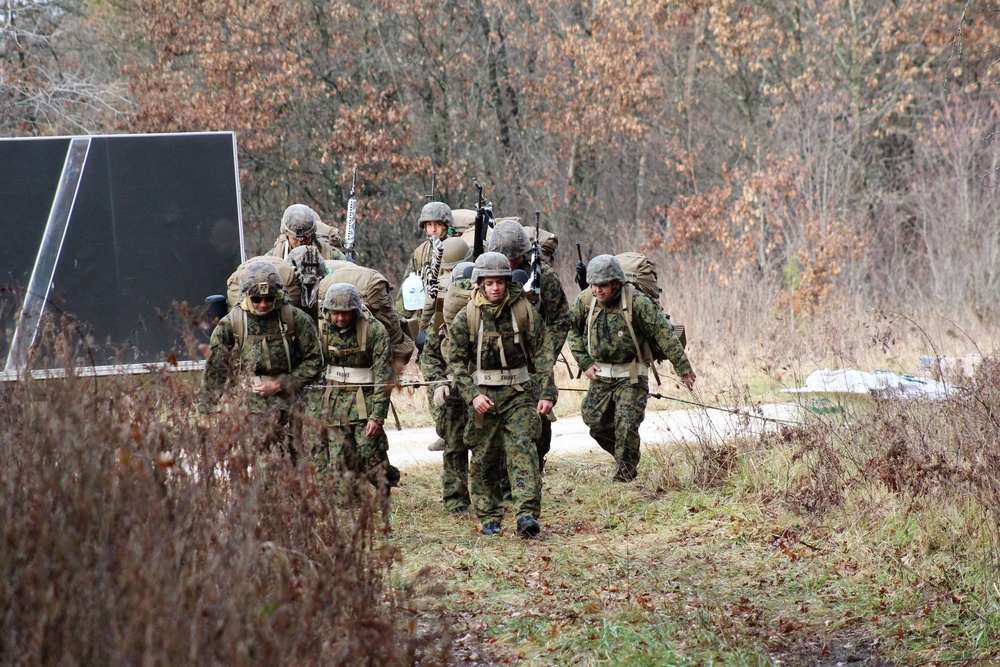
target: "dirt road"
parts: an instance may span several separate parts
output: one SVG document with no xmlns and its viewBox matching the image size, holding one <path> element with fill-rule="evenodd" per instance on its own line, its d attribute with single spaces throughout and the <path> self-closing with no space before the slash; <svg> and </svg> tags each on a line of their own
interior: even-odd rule
<svg viewBox="0 0 1000 667">
<path fill-rule="evenodd" d="M 776 428 L 780 425 L 774 421 L 799 422 L 802 418 L 802 408 L 796 404 L 768 404 L 761 406 L 760 414 L 752 416 L 734 414 L 714 409 L 647 411 L 646 417 L 640 428 L 640 434 L 644 447 L 701 439 L 723 440 L 740 434 L 749 435 Z M 441 462 L 442 453 L 428 451 L 427 446 L 437 438 L 432 427 L 388 431 L 390 461 L 400 469 L 427 464 Z M 553 438 L 550 458 L 590 451 L 601 451 L 579 416 L 561 418 L 553 424 Z"/>
</svg>

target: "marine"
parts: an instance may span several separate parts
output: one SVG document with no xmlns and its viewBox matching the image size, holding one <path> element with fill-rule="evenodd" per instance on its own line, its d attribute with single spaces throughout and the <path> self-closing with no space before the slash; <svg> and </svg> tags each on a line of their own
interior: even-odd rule
<svg viewBox="0 0 1000 667">
<path fill-rule="evenodd" d="M 434 305 L 435 318 L 428 330 L 423 351 L 419 358 L 419 365 L 424 378 L 433 387 L 431 407 L 436 431 L 442 442 L 443 458 L 442 481 L 442 498 L 445 511 L 454 515 L 465 515 L 471 503 L 468 485 L 469 449 L 463 439 L 468 417 L 468 407 L 458 391 L 452 391 L 452 374 L 447 364 L 448 331 L 458 310 L 465 307 L 472 290 L 471 279 L 465 275 L 466 268 L 472 269 L 474 264 L 465 260 L 470 254 L 467 244 L 461 238 L 451 238 L 446 242 L 457 250 L 454 256 L 447 254 L 451 248 L 446 249 L 446 261 L 442 264 L 450 271 L 440 278 L 439 295 L 440 308 Z M 448 268 L 455 259 L 464 260 Z M 438 313 L 441 321 L 437 322 Z"/>
<path fill-rule="evenodd" d="M 600 447 L 614 456 L 616 467 L 613 479 L 619 482 L 631 482 L 636 478 L 640 456 L 639 427 L 644 418 L 648 395 L 648 372 L 651 361 L 643 351 L 647 345 L 657 347 L 672 364 L 675 372 L 687 388 L 692 388 L 697 378 L 681 344 L 660 308 L 631 284 L 626 284 L 626 276 L 619 260 L 611 255 L 597 255 L 587 265 L 587 280 L 590 289 L 582 291 L 571 307 L 571 327 L 568 337 L 573 356 L 590 383 L 581 408 L 583 420 Z"/>
<path fill-rule="evenodd" d="M 539 271 L 538 285 L 533 286 L 533 292 L 526 296 L 547 325 L 553 358 L 558 360 L 570 328 L 570 317 L 569 304 L 558 275 L 541 257 L 537 258 Z M 516 220 L 502 220 L 497 223 L 488 241 L 488 251 L 501 253 L 507 257 L 512 270 L 522 269 L 531 274 L 532 245 L 525 228 Z M 542 428 L 540 437 L 536 442 L 540 471 L 544 471 L 545 458 L 551 447 L 553 413 L 541 419 Z"/>
<path fill-rule="evenodd" d="M 504 509 L 500 483 L 501 461 L 506 461 L 510 480 L 518 537 L 530 538 L 539 535 L 542 491 L 535 443 L 541 432 L 540 416 L 550 413 L 557 395 L 552 372 L 554 358 L 545 323 L 528 303 L 520 285 L 513 283 L 509 261 L 501 253 L 487 252 L 476 259 L 472 277 L 475 288 L 466 307 L 458 312 L 448 334 L 448 364 L 453 374 L 455 389 L 468 408 L 464 439 L 472 454 L 469 478 L 472 501 L 484 535 L 494 535 L 500 532 Z"/>
<path fill-rule="evenodd" d="M 210 353 L 202 383 L 202 409 L 215 404 L 226 385 L 239 384 L 250 392 L 250 411 L 255 414 L 266 415 L 273 419 L 272 443 L 282 449 L 295 464 L 297 457 L 296 442 L 299 438 L 298 405 L 303 388 L 320 377 L 323 366 L 323 357 L 316 328 L 309 316 L 289 303 L 282 279 L 274 265 L 268 261 L 262 260 L 249 263 L 240 279 L 241 300 L 217 324 L 210 338 Z"/>
<path fill-rule="evenodd" d="M 399 483 L 400 473 L 388 460 L 388 440 L 383 426 L 389 410 L 389 382 L 391 373 L 392 348 L 389 336 L 381 322 L 364 307 L 360 293 L 354 285 L 337 282 L 326 291 L 321 315 L 320 338 L 326 364 L 323 376 L 324 389 L 310 394 L 310 411 L 320 422 L 320 442 L 314 451 L 317 467 L 321 470 L 335 469 L 349 483 L 363 478 L 386 493 Z"/>
<path fill-rule="evenodd" d="M 281 221 L 280 232 L 272 248 L 267 254 L 284 259 L 292 249 L 301 245 L 315 245 L 324 259 L 343 260 L 347 257 L 334 245 L 340 242 L 338 234 L 335 239 L 319 234 L 319 227 L 322 223 L 319 215 L 311 208 L 303 204 L 293 204 L 285 209 Z M 324 225 L 334 235 L 335 229 Z"/>
</svg>

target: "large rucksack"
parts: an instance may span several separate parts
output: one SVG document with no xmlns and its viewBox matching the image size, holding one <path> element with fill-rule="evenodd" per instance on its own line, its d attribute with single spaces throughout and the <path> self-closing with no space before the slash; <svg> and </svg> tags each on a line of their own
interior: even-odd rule
<svg viewBox="0 0 1000 667">
<path fill-rule="evenodd" d="M 658 278 L 654 264 L 648 256 L 637 252 L 625 252 L 615 256 L 621 264 L 628 281 L 638 288 L 656 304 L 660 307 L 660 298 L 662 291 L 658 284 Z"/>
<path fill-rule="evenodd" d="M 231 308 L 238 304 L 241 298 L 240 280 L 247 267 L 251 262 L 264 260 L 274 265 L 284 284 L 284 290 L 290 301 L 295 307 L 301 307 L 301 288 L 297 271 L 289 262 L 274 256 L 266 255 L 251 258 L 237 267 L 227 280 L 226 291 L 227 305 Z"/>
<path fill-rule="evenodd" d="M 655 265 L 649 256 L 636 252 L 626 252 L 615 256 L 621 264 L 628 282 L 632 284 L 652 300 L 663 311 L 661 300 L 662 290 L 659 285 Z M 667 319 L 681 343 L 686 349 L 686 334 L 684 326 L 670 321 L 670 315 L 665 313 Z M 665 360 L 664 355 L 655 359 L 659 361 Z"/>
</svg>

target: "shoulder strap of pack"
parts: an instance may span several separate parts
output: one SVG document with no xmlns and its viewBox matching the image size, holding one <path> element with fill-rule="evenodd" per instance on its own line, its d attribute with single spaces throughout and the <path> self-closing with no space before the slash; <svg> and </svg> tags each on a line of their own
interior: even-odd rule
<svg viewBox="0 0 1000 667">
<path fill-rule="evenodd" d="M 370 334 L 370 315 L 362 314 L 356 318 L 356 330 L 358 345 L 361 351 L 364 352 L 368 350 Z"/>
<path fill-rule="evenodd" d="M 635 288 L 631 283 L 622 284 L 621 309 L 637 355 L 637 360 L 646 361 L 649 355 L 644 355 L 633 327 L 633 319 Z M 587 321 L 587 342 L 588 354 L 593 358 L 592 346 L 593 336 L 593 324 L 596 320 L 598 300 L 593 298 L 592 294 L 589 290 L 584 292 L 583 304 L 587 306 L 589 302 Z"/>
<path fill-rule="evenodd" d="M 471 296 L 465 307 L 467 319 L 468 330 L 470 337 L 474 338 L 478 337 L 481 316 L 480 309 L 474 304 L 474 300 Z"/>
<path fill-rule="evenodd" d="M 532 356 L 527 345 L 527 337 L 533 332 L 535 310 L 533 306 L 523 294 L 511 305 L 512 313 L 512 317 L 515 333 L 515 343 L 519 343 L 525 357 L 527 366 L 530 372 L 535 373 L 535 368 Z M 518 331 L 523 332 L 522 336 L 517 335 Z"/>
<path fill-rule="evenodd" d="M 246 339 L 247 331 L 247 322 L 246 313 L 241 306 L 238 304 L 230 310 L 229 316 L 236 343 L 236 350 L 242 350 Z"/>
<path fill-rule="evenodd" d="M 621 301 L 624 314 L 625 322 L 635 348 L 637 361 L 647 361 L 647 357 L 643 353 L 633 326 L 633 317 L 635 293 L 636 287 L 630 283 L 622 286 L 623 293 Z"/>
</svg>

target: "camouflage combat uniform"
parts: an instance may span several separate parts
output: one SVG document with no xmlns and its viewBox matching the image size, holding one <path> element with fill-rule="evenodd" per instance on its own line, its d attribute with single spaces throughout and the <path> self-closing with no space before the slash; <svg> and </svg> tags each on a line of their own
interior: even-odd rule
<svg viewBox="0 0 1000 667">
<path fill-rule="evenodd" d="M 534 306 L 541 314 L 547 326 L 554 361 L 559 358 L 571 326 L 571 318 L 569 304 L 558 275 L 555 270 L 543 262 L 540 271 L 540 298 L 535 301 Z M 539 460 L 540 471 L 544 470 L 545 457 L 551 448 L 552 432 L 552 423 L 556 417 L 552 414 L 541 417 L 541 434 L 536 444 Z"/>
<path fill-rule="evenodd" d="M 503 514 L 503 501 L 500 489 L 500 461 L 506 461 L 511 481 L 514 506 L 517 518 L 528 517 L 537 519 L 541 509 L 541 482 L 535 443 L 541 428 L 537 405 L 539 399 L 555 400 L 556 392 L 552 374 L 554 359 L 546 325 L 542 318 L 534 318 L 531 332 L 522 332 L 524 343 L 536 370 L 525 384 L 505 386 L 475 385 L 469 366 L 475 366 L 478 346 L 475 335 L 469 335 L 468 309 L 462 309 L 449 330 L 448 364 L 454 375 L 454 384 L 463 401 L 469 406 L 480 392 L 493 400 L 494 407 L 482 417 L 469 407 L 464 441 L 471 451 L 470 489 L 476 513 L 483 524 L 501 521 Z M 480 308 L 485 341 L 482 346 L 482 367 L 477 370 L 489 371 L 503 368 L 500 350 L 502 344 L 506 368 L 512 369 L 530 365 L 519 342 L 514 342 L 512 310 L 514 302 L 524 295 L 520 285 L 509 282 L 507 295 L 498 306 L 491 305 L 477 288 L 471 302 Z"/>
<path fill-rule="evenodd" d="M 418 219 L 418 225 L 423 233 L 426 222 L 439 222 L 447 225 L 445 236 L 441 238 L 442 241 L 451 236 L 457 235 L 454 229 L 454 218 L 450 207 L 442 202 L 430 202 L 424 206 Z M 431 240 L 427 238 L 413 251 L 402 277 L 403 282 L 411 274 L 415 274 L 423 278 L 431 256 Z M 411 320 L 415 317 L 419 319 L 421 310 L 408 310 L 404 304 L 402 290 L 397 294 L 396 303 L 396 309 L 401 318 Z M 412 327 L 416 328 L 415 322 Z"/>
<path fill-rule="evenodd" d="M 648 396 L 648 373 L 640 367 L 635 383 L 628 377 L 617 378 L 601 377 L 591 382 L 581 409 L 583 420 L 600 447 L 614 456 L 617 464 L 616 479 L 622 481 L 634 479 L 640 458 L 639 426 L 643 420 Z M 572 352 L 580 368 L 585 371 L 598 362 L 606 364 L 629 364 L 636 360 L 636 350 L 621 309 L 622 287 L 603 303 L 597 302 L 591 336 L 591 346 L 588 352 L 587 329 L 588 308 L 584 292 L 577 298 L 571 308 L 572 327 L 568 337 Z M 684 350 L 663 313 L 648 297 L 636 290 L 633 301 L 634 307 L 632 325 L 639 342 L 654 340 L 672 363 L 677 375 L 687 375 L 692 369 Z"/>
<path fill-rule="evenodd" d="M 252 413 L 261 415 L 269 413 L 275 418 L 275 441 L 286 449 L 294 461 L 296 453 L 293 441 L 297 432 L 297 420 L 292 419 L 292 410 L 303 386 L 319 379 L 323 366 L 323 359 L 316 328 L 309 315 L 285 302 L 283 291 L 272 312 L 262 316 L 248 311 L 243 304 L 238 305 L 219 321 L 211 336 L 210 343 L 211 352 L 202 381 L 202 406 L 212 406 L 227 383 L 238 381 L 250 392 L 249 406 Z M 273 379 L 281 383 L 282 389 L 278 394 L 267 397 L 252 392 L 251 387 L 255 377 Z M 246 335 L 242 346 L 237 350 L 237 337 L 233 327 L 236 309 L 242 309 L 246 324 Z M 282 330 L 287 327 L 282 318 L 282 307 L 291 309 L 292 325 L 282 338 Z"/>
<path fill-rule="evenodd" d="M 371 438 L 365 434 L 369 419 L 384 425 L 389 409 L 389 389 L 386 385 L 391 375 L 391 341 L 385 328 L 377 318 L 366 313 L 356 315 L 353 324 L 342 330 L 327 322 L 322 323 L 321 337 L 327 368 L 324 379 L 326 389 L 310 394 L 310 410 L 322 423 L 322 443 L 316 453 L 318 467 L 325 469 L 332 464 L 338 469 L 366 477 L 375 486 L 379 485 L 383 476 L 389 488 L 398 485 L 400 477 L 398 469 L 391 465 L 388 458 L 388 441 L 384 428 Z M 366 380 L 361 387 L 339 382 L 336 372 L 337 368 L 358 369 L 371 369 L 371 381 Z M 368 342 L 364 350 L 359 346 L 358 331 L 360 318 L 367 320 Z"/>
<path fill-rule="evenodd" d="M 443 456 L 442 483 L 444 509 L 452 514 L 471 505 L 468 487 L 469 449 L 465 442 L 464 432 L 468 421 L 468 405 L 458 390 L 450 392 L 441 408 L 431 403 L 437 435 L 445 441 Z M 432 326 L 428 332 L 423 352 L 419 358 L 419 365 L 425 380 L 435 382 L 446 381 L 451 373 L 446 359 L 447 337 Z M 471 282 L 467 279 L 455 280 L 455 286 L 471 290 Z"/>
</svg>

